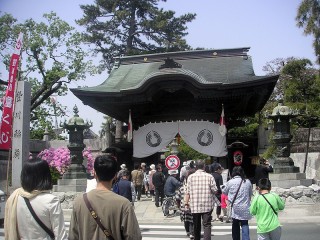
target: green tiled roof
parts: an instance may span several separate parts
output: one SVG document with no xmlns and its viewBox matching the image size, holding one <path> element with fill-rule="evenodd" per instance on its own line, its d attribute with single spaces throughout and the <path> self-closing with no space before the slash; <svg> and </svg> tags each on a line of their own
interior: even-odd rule
<svg viewBox="0 0 320 240">
<path fill-rule="evenodd" d="M 247 55 L 249 48 L 235 48 L 233 49 L 221 49 L 190 51 L 131 56 L 116 58 L 115 65 L 108 78 L 101 84 L 95 87 L 71 89 L 74 94 L 85 104 L 90 106 L 103 113 L 122 121 L 127 121 L 129 109 L 132 113 L 132 121 L 139 126 L 152 121 L 166 121 L 190 119 L 202 119 L 207 120 L 218 119 L 221 113 L 221 107 L 223 103 L 227 117 L 249 116 L 262 109 L 272 92 L 279 76 L 255 76 L 253 69 L 251 57 Z"/>
<path fill-rule="evenodd" d="M 249 48 L 243 48 L 239 49 L 195 51 L 176 53 L 172 53 L 148 55 L 144 55 L 131 57 L 119 58 L 120 64 L 112 70 L 106 81 L 96 87 L 82 88 L 86 91 L 103 92 L 119 92 L 137 89 L 150 80 L 161 76 L 162 78 L 171 77 L 188 77 L 193 79 L 202 85 L 229 84 L 248 82 L 260 79 L 265 77 L 255 76 L 253 69 L 251 57 L 242 52 Z M 181 64 L 181 68 L 161 68 L 166 58 L 172 58 L 176 63 Z M 226 54 L 231 50 L 238 50 L 236 55 Z M 154 59 L 155 55 L 158 58 Z"/>
</svg>

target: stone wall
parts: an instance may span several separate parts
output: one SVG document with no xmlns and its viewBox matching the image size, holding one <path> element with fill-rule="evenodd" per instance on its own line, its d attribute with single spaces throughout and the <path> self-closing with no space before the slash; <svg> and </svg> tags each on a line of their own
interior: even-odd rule
<svg viewBox="0 0 320 240">
<path fill-rule="evenodd" d="M 289 189 L 278 188 L 276 187 L 272 188 L 272 192 L 274 192 L 278 194 L 283 200 L 285 200 L 286 205 L 292 204 L 296 205 L 297 204 L 309 204 L 320 203 L 320 186 L 314 184 L 308 187 L 302 186 L 293 187 Z M 59 197 L 61 204 L 62 208 L 65 210 L 71 210 L 73 206 L 73 202 L 75 198 L 79 195 L 81 195 L 84 193 L 68 192 L 53 192 L 53 194 Z"/>
<path fill-rule="evenodd" d="M 306 172 L 306 178 L 309 179 L 313 179 L 315 182 L 320 180 L 320 153 L 318 152 L 309 152 L 308 155 L 307 164 L 305 174 Z M 306 153 L 291 153 L 291 155 L 290 155 L 294 162 L 294 165 L 300 168 L 300 172 L 303 172 L 304 168 Z"/>
<path fill-rule="evenodd" d="M 314 184 L 308 187 L 303 186 L 299 186 L 293 187 L 289 189 L 279 188 L 276 187 L 272 188 L 272 192 L 274 192 L 278 194 L 281 198 L 285 200 L 286 204 L 307 204 L 320 203 L 320 186 Z"/>
</svg>

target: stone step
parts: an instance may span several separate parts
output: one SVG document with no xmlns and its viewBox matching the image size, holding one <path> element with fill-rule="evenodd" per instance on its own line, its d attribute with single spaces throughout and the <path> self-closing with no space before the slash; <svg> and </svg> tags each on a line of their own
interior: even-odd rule
<svg viewBox="0 0 320 240">
<path fill-rule="evenodd" d="M 58 179 L 58 185 L 61 185 L 59 186 L 64 185 L 86 185 L 87 183 L 87 179 Z"/>
<path fill-rule="evenodd" d="M 304 173 L 283 173 L 279 174 L 275 173 L 270 173 L 269 176 L 270 181 L 279 180 L 297 180 L 306 179 L 306 174 Z"/>
<path fill-rule="evenodd" d="M 54 185 L 53 187 L 53 191 L 56 192 L 85 192 L 86 188 L 86 185 Z"/>
<path fill-rule="evenodd" d="M 310 187 L 308 186 L 312 185 L 312 179 L 308 179 L 292 180 L 285 179 L 281 180 L 272 180 L 270 179 L 272 187 L 289 188 L 299 186 L 303 186 Z M 270 178 L 270 175 L 269 176 Z"/>
</svg>

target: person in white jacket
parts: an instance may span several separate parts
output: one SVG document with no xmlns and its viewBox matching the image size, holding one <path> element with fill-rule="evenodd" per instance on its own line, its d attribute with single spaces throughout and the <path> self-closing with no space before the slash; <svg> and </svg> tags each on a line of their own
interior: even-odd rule
<svg viewBox="0 0 320 240">
<path fill-rule="evenodd" d="M 52 181 L 49 166 L 46 161 L 39 159 L 33 159 L 25 161 L 21 174 L 21 183 L 22 187 L 15 190 L 10 196 L 7 201 L 5 209 L 5 240 L 30 239 L 40 239 L 47 240 L 51 239 L 50 234 L 39 225 L 30 211 L 27 205 L 28 201 L 40 221 L 53 233 L 55 239 L 67 239 L 68 237 L 65 227 L 64 218 L 60 202 L 58 197 L 50 193 L 52 186 Z"/>
</svg>

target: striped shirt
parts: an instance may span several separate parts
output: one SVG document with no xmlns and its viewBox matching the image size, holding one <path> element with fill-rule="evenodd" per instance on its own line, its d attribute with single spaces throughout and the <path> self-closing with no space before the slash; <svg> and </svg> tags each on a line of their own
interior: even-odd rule
<svg viewBox="0 0 320 240">
<path fill-rule="evenodd" d="M 217 200 L 214 194 L 218 190 L 214 179 L 212 175 L 207 173 L 203 170 L 197 170 L 196 172 L 188 177 L 187 184 L 187 193 L 190 197 L 190 208 L 192 213 L 201 213 L 210 212 L 213 208 Z"/>
</svg>

